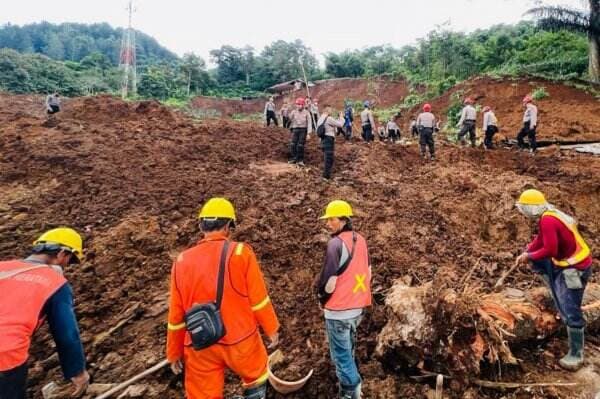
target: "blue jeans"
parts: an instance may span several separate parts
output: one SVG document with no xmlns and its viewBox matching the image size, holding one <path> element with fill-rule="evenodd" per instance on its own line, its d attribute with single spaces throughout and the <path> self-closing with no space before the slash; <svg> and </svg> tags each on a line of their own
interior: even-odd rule
<svg viewBox="0 0 600 399">
<path fill-rule="evenodd" d="M 591 274 L 591 267 L 584 271 L 577 271 L 581 284 L 581 288 L 577 289 L 569 288 L 570 284 L 565 277 L 564 272 L 567 270 L 575 271 L 575 269 L 569 268 L 556 267 L 549 258 L 538 261 L 532 261 L 534 271 L 541 274 L 550 289 L 553 299 L 562 319 L 568 327 L 575 328 L 581 328 L 585 327 L 585 321 L 581 308 L 584 291 Z"/>
<path fill-rule="evenodd" d="M 357 328 L 363 316 L 359 316 L 355 318 L 344 320 L 336 320 L 326 319 L 326 328 L 331 358 L 336 368 L 336 373 L 343 391 L 354 391 L 362 382 L 355 359 L 356 338 Z"/>
</svg>

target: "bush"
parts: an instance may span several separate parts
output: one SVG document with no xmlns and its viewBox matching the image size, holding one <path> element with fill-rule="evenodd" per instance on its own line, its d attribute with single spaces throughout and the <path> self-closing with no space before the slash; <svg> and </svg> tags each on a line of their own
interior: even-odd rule
<svg viewBox="0 0 600 399">
<path fill-rule="evenodd" d="M 537 101 L 549 97 L 549 93 L 547 92 L 545 87 L 539 87 L 535 89 L 532 94 L 532 98 Z"/>
</svg>

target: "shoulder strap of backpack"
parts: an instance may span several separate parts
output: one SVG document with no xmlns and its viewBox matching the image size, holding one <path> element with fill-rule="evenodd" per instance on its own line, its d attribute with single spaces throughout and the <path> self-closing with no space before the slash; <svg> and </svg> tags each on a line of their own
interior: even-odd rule
<svg viewBox="0 0 600 399">
<path fill-rule="evenodd" d="M 221 309 L 220 308 L 222 302 L 224 283 L 224 278 L 226 263 L 228 255 L 228 250 L 230 243 L 227 239 L 226 241 L 225 239 L 221 254 L 220 261 L 218 277 L 217 293 L 216 304 L 217 309 Z"/>
<path fill-rule="evenodd" d="M 349 265 L 353 258 L 356 246 L 357 237 L 355 232 L 353 230 L 352 235 L 352 248 L 348 258 L 346 260 L 340 267 L 336 273 L 337 277 L 343 274 L 347 269 Z M 345 245 L 344 241 L 342 240 L 343 244 Z"/>
</svg>

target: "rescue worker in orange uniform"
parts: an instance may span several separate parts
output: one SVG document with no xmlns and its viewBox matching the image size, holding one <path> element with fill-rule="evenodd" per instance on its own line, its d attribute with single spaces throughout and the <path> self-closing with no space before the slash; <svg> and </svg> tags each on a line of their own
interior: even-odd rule
<svg viewBox="0 0 600 399">
<path fill-rule="evenodd" d="M 335 366 L 340 385 L 339 397 L 346 399 L 360 399 L 362 381 L 355 358 L 356 336 L 365 308 L 371 305 L 371 269 L 367 245 L 363 236 L 353 230 L 352 223 L 353 212 L 351 206 L 346 201 L 336 200 L 329 203 L 322 218 L 333 236 L 328 243 L 324 265 L 317 283 L 318 297 L 324 312 L 327 335 L 331 358 Z"/>
<path fill-rule="evenodd" d="M 562 212 L 547 202 L 542 192 L 530 188 L 522 193 L 516 205 L 520 212 L 530 219 L 539 221 L 539 233 L 518 258 L 517 262 L 523 264 L 531 263 L 535 272 L 540 274 L 550 291 L 561 317 L 567 328 L 569 343 L 569 353 L 558 362 L 563 368 L 573 371 L 577 370 L 583 365 L 584 357 L 584 333 L 585 321 L 581 307 L 585 288 L 591 276 L 592 255 L 588 246 L 578 231 L 576 219 Z"/>
<path fill-rule="evenodd" d="M 14 260 L 0 262 L 0 311 L 0 399 L 24 399 L 26 394 L 27 370 L 28 353 L 33 335 L 39 326 L 47 319 L 55 343 L 64 377 L 72 382 L 75 388 L 73 395 L 79 395 L 86 390 L 90 377 L 86 370 L 86 364 L 73 305 L 73 293 L 71 287 L 63 275 L 63 268 L 69 265 L 78 263 L 83 259 L 81 235 L 69 228 L 56 228 L 41 235 L 34 243 L 30 256 L 23 260 Z"/>
<path fill-rule="evenodd" d="M 233 205 L 225 198 L 212 198 L 204 205 L 199 214 L 200 223 L 204 236 L 197 245 L 181 253 L 172 266 L 166 355 L 174 373 L 179 374 L 185 368 L 185 390 L 188 399 L 223 399 L 224 377 L 225 369 L 229 368 L 241 377 L 244 389 L 243 398 L 259 399 L 266 398 L 268 371 L 267 365 L 268 359 L 267 352 L 259 331 L 259 325 L 270 340 L 270 348 L 277 346 L 279 338 L 278 331 L 280 326 L 271 301 L 255 254 L 248 244 L 230 241 L 232 230 L 235 226 L 236 216 Z M 213 345 L 197 350 L 193 347 L 195 331 L 185 322 L 195 305 L 209 302 L 218 303 L 219 270 L 223 264 L 222 301 L 220 307 L 220 317 L 224 326 L 224 335 Z"/>
</svg>

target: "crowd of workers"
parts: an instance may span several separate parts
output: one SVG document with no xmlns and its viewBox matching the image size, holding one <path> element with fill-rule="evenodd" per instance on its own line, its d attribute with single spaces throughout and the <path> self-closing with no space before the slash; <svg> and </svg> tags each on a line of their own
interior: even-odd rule
<svg viewBox="0 0 600 399">
<path fill-rule="evenodd" d="M 198 215 L 203 238 L 195 245 L 179 254 L 172 267 L 167 332 L 166 356 L 175 375 L 183 372 L 186 396 L 191 399 L 223 398 L 225 370 L 230 369 L 242 378 L 244 399 L 266 399 L 268 375 L 268 351 L 279 344 L 280 324 L 256 255 L 249 244 L 231 240 L 238 219 L 233 204 L 225 198 L 212 198 L 203 205 Z M 64 376 L 72 382 L 77 393 L 84 392 L 90 379 L 73 306 L 73 292 L 63 273 L 63 268 L 84 261 L 82 237 L 73 228 L 61 227 L 45 232 L 34 243 L 27 258 L 0 262 L 0 292 L 11 293 L 0 298 L 0 399 L 25 399 L 29 351 L 33 335 L 44 320 L 48 321 Z M 322 311 L 330 356 L 339 381 L 339 398 L 356 399 L 361 397 L 362 380 L 355 354 L 358 327 L 372 301 L 371 285 L 372 269 L 367 241 L 353 226 L 354 214 L 350 203 L 335 199 L 326 206 L 322 219 L 331 235 L 326 247 L 323 266 L 316 280 L 315 292 Z M 569 351 L 558 363 L 566 369 L 577 370 L 583 365 L 585 319 L 582 313 L 583 294 L 591 275 L 592 258 L 590 249 L 578 230 L 576 220 L 550 204 L 540 191 L 530 189 L 522 192 L 515 205 L 522 214 L 538 223 L 540 232 L 517 259 L 517 263 L 531 265 L 547 284 L 561 318 L 567 327 Z M 290 113 L 290 120 L 308 121 L 307 110 L 298 109 Z M 340 117 L 328 132 L 344 125 Z M 269 340 L 268 348 L 263 341 L 260 330 Z"/>
<path fill-rule="evenodd" d="M 323 180 L 330 180 L 334 161 L 335 136 L 341 135 L 348 141 L 352 141 L 353 135 L 354 110 L 351 103 L 347 101 L 342 112 L 335 117 L 332 107 L 326 106 L 323 113 L 319 113 L 318 100 L 309 98 L 297 98 L 293 108 L 286 99 L 278 113 L 282 116 L 283 128 L 290 129 L 291 135 L 289 163 L 305 166 L 304 157 L 306 142 L 313 130 L 321 140 L 321 148 L 324 154 Z M 411 120 L 409 129 L 413 138 L 418 138 L 421 158 L 426 159 L 429 153 L 429 160 L 435 160 L 435 134 L 441 130 L 441 122 L 432 112 L 432 104 L 425 104 L 417 117 Z M 375 139 L 375 131 L 381 142 L 399 143 L 401 139 L 401 130 L 397 122 L 402 115 L 398 113 L 377 128 L 370 101 L 364 101 L 363 109 L 360 113 L 361 135 L 363 141 L 370 145 Z M 517 135 L 517 142 L 520 149 L 526 148 L 524 139 L 527 137 L 531 154 L 537 151 L 536 131 L 538 122 L 538 110 L 531 96 L 527 95 L 523 100 L 524 111 L 522 128 Z M 457 126 L 459 129 L 457 137 L 459 142 L 465 146 L 467 133 L 472 147 L 476 147 L 476 131 L 477 111 L 472 98 L 466 97 Z M 493 137 L 499 130 L 497 117 L 490 106 L 484 106 L 482 110 L 483 116 L 483 124 L 482 129 L 484 133 L 483 147 L 487 150 L 493 149 Z M 267 127 L 273 122 L 278 127 L 277 110 L 272 96 L 265 106 L 264 114 Z M 317 130 L 322 124 L 325 129 Z"/>
</svg>

